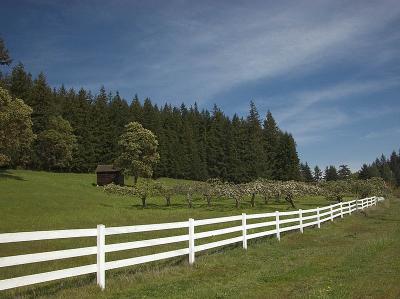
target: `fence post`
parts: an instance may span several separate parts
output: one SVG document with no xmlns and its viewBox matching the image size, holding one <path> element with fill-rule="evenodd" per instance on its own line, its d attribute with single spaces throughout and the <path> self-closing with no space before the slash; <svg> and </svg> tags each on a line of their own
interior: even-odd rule
<svg viewBox="0 0 400 299">
<path fill-rule="evenodd" d="M 356 211 L 358 211 L 359 207 L 358 209 L 358 199 L 355 200 L 356 207 Z"/>
<path fill-rule="evenodd" d="M 278 240 L 279 242 L 280 240 L 280 232 L 279 217 L 279 211 L 277 211 L 275 212 L 276 216 L 276 236 Z"/>
<path fill-rule="evenodd" d="M 300 232 L 303 233 L 303 224 L 302 213 L 302 209 L 299 209 L 299 220 Z"/>
<path fill-rule="evenodd" d="M 378 197 L 374 196 L 374 204 L 376 207 L 377 203 L 377 198 Z"/>
<path fill-rule="evenodd" d="M 330 206 L 330 212 L 331 216 L 330 217 L 331 221 L 333 221 L 333 209 L 331 204 Z"/>
<path fill-rule="evenodd" d="M 348 202 L 348 207 L 349 215 L 351 215 L 352 211 L 351 206 L 351 202 Z"/>
<path fill-rule="evenodd" d="M 246 218 L 246 214 L 244 213 L 242 213 L 242 226 L 243 242 L 243 249 L 247 249 L 247 229 Z"/>
<path fill-rule="evenodd" d="M 343 218 L 343 202 L 340 202 L 340 206 L 341 218 Z"/>
<path fill-rule="evenodd" d="M 317 207 L 317 224 L 319 229 L 321 225 L 320 216 L 320 209 L 321 208 Z"/>
<path fill-rule="evenodd" d="M 194 230 L 194 219 L 190 218 L 189 221 L 189 264 L 191 265 L 194 263 L 195 259 L 195 249 Z"/>
<path fill-rule="evenodd" d="M 105 226 L 101 224 L 97 226 L 97 283 L 102 290 L 106 289 L 105 288 Z"/>
</svg>

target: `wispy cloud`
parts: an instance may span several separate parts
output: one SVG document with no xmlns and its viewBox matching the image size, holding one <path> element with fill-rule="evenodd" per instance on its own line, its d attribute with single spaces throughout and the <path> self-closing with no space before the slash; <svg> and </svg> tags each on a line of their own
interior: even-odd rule
<svg viewBox="0 0 400 299">
<path fill-rule="evenodd" d="M 377 131 L 371 131 L 361 138 L 364 139 L 377 139 L 385 137 L 391 136 L 395 138 L 398 138 L 400 134 L 400 127 L 396 127 L 398 128 L 387 128 Z"/>
<path fill-rule="evenodd" d="M 170 28 L 174 33 L 166 32 L 156 36 L 157 42 L 150 38 L 141 42 L 154 47 L 147 50 L 154 54 L 135 82 L 140 90 L 151 90 L 156 98 L 164 96 L 169 98 L 210 100 L 214 101 L 216 96 L 241 84 L 261 79 L 268 80 L 283 75 L 304 74 L 318 69 L 338 59 L 352 57 L 354 52 L 358 50 L 360 58 L 364 48 L 363 42 L 367 42 L 369 34 L 384 27 L 397 15 L 400 7 L 396 4 L 393 8 L 388 5 L 382 6 L 377 4 L 368 6 L 354 5 L 341 10 L 331 5 L 319 5 L 312 1 L 301 5 L 283 6 L 274 10 L 260 4 L 257 10 L 231 6 L 224 8 L 224 14 L 212 12 L 212 6 L 205 12 L 210 13 L 205 19 L 203 14 L 182 15 L 176 20 L 176 15 L 165 15 L 165 28 Z M 121 87 L 128 87 L 133 82 L 128 79 L 138 70 L 134 65 L 125 62 L 125 66 L 111 84 Z M 160 44 L 165 48 L 155 50 Z M 371 14 L 375 20 L 371 23 Z"/>
</svg>

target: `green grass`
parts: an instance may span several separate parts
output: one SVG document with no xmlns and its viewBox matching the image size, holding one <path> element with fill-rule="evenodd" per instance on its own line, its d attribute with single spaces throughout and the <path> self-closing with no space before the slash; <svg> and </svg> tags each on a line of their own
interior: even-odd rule
<svg viewBox="0 0 400 299">
<path fill-rule="evenodd" d="M 306 229 L 304 234 L 295 233 L 283 234 L 281 243 L 270 237 L 250 242 L 247 252 L 239 246 L 226 247 L 197 255 L 195 266 L 189 266 L 185 257 L 109 271 L 106 276 L 106 290 L 102 292 L 96 287 L 94 275 L 90 275 L 1 292 L 0 297 L 35 298 L 247 298 L 367 298 L 400 298 L 400 202 L 395 198 L 368 210 L 365 215 L 359 213 L 324 224 L 321 229 Z M 234 202 L 227 200 L 214 201 L 210 209 L 202 199 L 195 200 L 195 209 L 188 209 L 183 197 L 174 198 L 171 207 L 167 207 L 161 198 L 150 199 L 148 208 L 142 209 L 139 199 L 124 198 L 107 195 L 99 188 L 92 186 L 95 181 L 95 175 L 73 174 L 57 174 L 43 172 L 11 171 L 0 173 L 0 202 L 1 208 L 0 232 L 44 230 L 67 228 L 90 228 L 102 223 L 108 226 L 157 223 L 186 220 L 190 217 L 197 219 L 239 214 L 243 212 L 252 213 L 290 209 L 286 203 L 273 203 L 266 205 L 259 198 L 254 209 L 246 201 L 239 210 L 234 208 Z M 0 256 L 4 256 L 94 245 L 94 238 L 46 241 L 11 244 L 0 244 Z M 81 265 L 95 262 L 95 257 L 80 258 L 5 268 L 0 269 L 0 279 Z M 185 247 L 186 243 L 139 250 L 132 250 L 108 255 L 106 260 L 110 260 Z M 107 243 L 163 236 L 165 231 L 132 235 L 124 235 L 107 238 Z M 304 198 L 296 201 L 297 206 L 304 209 L 330 204 L 322 198 Z M 167 235 L 187 232 L 184 230 L 175 230 Z M 171 184 L 177 181 L 167 179 Z"/>
</svg>

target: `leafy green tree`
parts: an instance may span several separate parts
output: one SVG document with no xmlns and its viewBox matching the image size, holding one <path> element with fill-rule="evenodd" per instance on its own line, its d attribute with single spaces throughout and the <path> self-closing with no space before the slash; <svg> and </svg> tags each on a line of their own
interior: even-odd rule
<svg viewBox="0 0 400 299">
<path fill-rule="evenodd" d="M 349 178 L 351 174 L 351 172 L 348 166 L 349 165 L 341 165 L 339 166 L 338 175 L 338 179 L 340 180 L 344 180 Z"/>
<path fill-rule="evenodd" d="M 20 99 L 16 98 L 12 98 L 8 91 L 0 87 L 0 166 L 12 164 L 25 164 L 29 151 L 31 145 L 35 137 L 32 130 L 32 124 L 31 117 L 32 109 Z"/>
<path fill-rule="evenodd" d="M 315 182 L 320 182 L 322 179 L 323 178 L 323 174 L 321 170 L 318 166 L 317 164 L 314 168 L 313 178 Z"/>
<path fill-rule="evenodd" d="M 126 173 L 133 176 L 135 185 L 139 176 L 150 177 L 153 175 L 153 169 L 159 160 L 160 157 L 157 151 L 158 143 L 156 136 L 150 130 L 146 129 L 140 124 L 136 122 L 131 122 L 125 126 L 125 132 L 120 137 L 119 144 L 121 152 L 120 156 L 116 160 L 116 164 L 124 168 Z"/>
<path fill-rule="evenodd" d="M 69 122 L 60 116 L 55 117 L 50 117 L 48 124 L 48 128 L 38 134 L 37 143 L 37 154 L 40 160 L 41 168 L 49 170 L 64 170 L 68 168 L 72 159 L 72 155 L 76 145 L 76 137 L 73 133 L 73 130 Z"/>
</svg>

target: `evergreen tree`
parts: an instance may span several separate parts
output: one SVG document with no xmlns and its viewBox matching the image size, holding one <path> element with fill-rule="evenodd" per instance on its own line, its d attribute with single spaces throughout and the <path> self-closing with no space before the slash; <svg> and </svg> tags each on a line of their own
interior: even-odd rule
<svg viewBox="0 0 400 299">
<path fill-rule="evenodd" d="M 276 159 L 277 167 L 276 169 L 277 173 L 275 179 L 284 180 L 300 180 L 299 160 L 296 149 L 296 146 L 293 138 L 291 134 L 285 132 L 280 136 L 279 141 L 278 150 Z"/>
<path fill-rule="evenodd" d="M 358 178 L 361 179 L 365 180 L 370 178 L 370 174 L 368 165 L 364 163 L 361 168 L 361 169 L 358 174 Z"/>
<path fill-rule="evenodd" d="M 111 131 L 109 128 L 110 123 L 109 103 L 107 94 L 104 87 L 101 87 L 99 94 L 96 96 L 95 101 L 92 108 L 93 121 L 92 126 L 92 133 L 95 137 L 95 144 L 94 148 L 95 152 L 95 159 L 96 163 L 101 164 L 111 164 L 113 161 L 114 155 L 111 151 L 113 139 L 111 135 Z"/>
<path fill-rule="evenodd" d="M 320 169 L 317 164 L 314 168 L 313 178 L 315 182 L 320 182 L 322 180 L 323 176 L 321 169 Z"/>
<path fill-rule="evenodd" d="M 390 157 L 390 167 L 394 175 L 394 176 L 396 183 L 397 186 L 400 186 L 400 153 L 399 151 L 399 155 L 394 151 L 393 151 Z"/>
<path fill-rule="evenodd" d="M 228 164 L 227 157 L 225 149 L 227 146 L 226 134 L 227 130 L 227 119 L 218 107 L 214 105 L 213 113 L 211 118 L 208 132 L 207 137 L 207 157 L 208 173 L 211 178 L 226 178 L 228 170 L 227 168 Z"/>
<path fill-rule="evenodd" d="M 277 171 L 277 152 L 279 141 L 279 136 L 280 132 L 271 112 L 268 110 L 266 117 L 264 121 L 263 130 L 263 137 L 264 157 L 264 161 L 263 177 L 270 179 L 276 178 Z"/>
<path fill-rule="evenodd" d="M 243 119 L 241 119 L 235 114 L 232 119 L 231 128 L 229 132 L 229 136 L 228 140 L 229 144 L 228 149 L 228 155 L 229 159 L 228 164 L 228 180 L 237 183 L 244 182 L 248 179 L 245 174 L 246 172 L 246 164 L 244 160 L 246 148 L 246 130 Z"/>
<path fill-rule="evenodd" d="M 29 93 L 29 97 L 26 99 L 26 103 L 33 109 L 32 117 L 33 125 L 33 129 L 36 134 L 47 129 L 47 123 L 50 117 L 55 115 L 56 111 L 54 103 L 53 96 L 51 89 L 48 85 L 45 77 L 43 73 L 40 73 L 36 79 L 34 80 L 33 85 Z"/>
<path fill-rule="evenodd" d="M 306 182 L 312 182 L 314 181 L 313 176 L 311 172 L 311 170 L 307 162 L 305 164 L 301 163 L 300 166 L 300 171 L 302 180 Z"/>
<path fill-rule="evenodd" d="M 14 67 L 11 74 L 10 79 L 10 91 L 14 97 L 22 99 L 26 101 L 27 101 L 29 97 L 29 93 L 32 87 L 32 80 L 31 75 L 30 73 L 26 73 L 24 67 L 22 63 L 20 63 Z"/>
<path fill-rule="evenodd" d="M 338 180 L 338 175 L 336 167 L 331 165 L 332 166 L 326 167 L 325 172 L 325 173 L 324 177 L 325 181 L 334 181 Z"/>
<path fill-rule="evenodd" d="M 369 168 L 369 176 L 370 178 L 375 177 L 380 177 L 381 175 L 378 165 L 374 162 Z"/>
<path fill-rule="evenodd" d="M 348 166 L 349 165 L 340 165 L 339 168 L 338 175 L 338 179 L 340 180 L 344 180 L 349 178 L 351 174 L 351 172 Z"/>
<path fill-rule="evenodd" d="M 249 113 L 246 121 L 247 135 L 246 150 L 244 158 L 247 166 L 247 176 L 249 180 L 254 180 L 263 175 L 263 170 L 265 163 L 263 158 L 264 156 L 264 150 L 262 141 L 263 139 L 262 128 L 260 122 L 259 114 L 255 105 L 251 100 Z M 254 163 L 254 161 L 259 161 L 258 163 Z"/>
<path fill-rule="evenodd" d="M 7 48 L 6 47 L 4 42 L 2 38 L 0 38 L 0 65 L 10 65 L 12 61 L 11 57 L 10 56 Z"/>
</svg>

